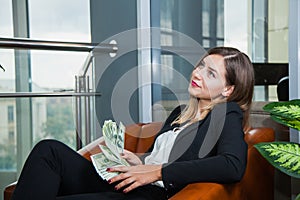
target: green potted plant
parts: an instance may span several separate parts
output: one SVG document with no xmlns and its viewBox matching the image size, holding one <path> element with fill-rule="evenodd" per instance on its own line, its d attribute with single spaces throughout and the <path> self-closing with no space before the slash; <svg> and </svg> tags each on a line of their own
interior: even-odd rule
<svg viewBox="0 0 300 200">
<path fill-rule="evenodd" d="M 254 146 L 266 160 L 276 168 L 286 174 L 292 177 L 296 178 L 300 178 L 300 146 L 298 143 L 278 141 L 273 141 L 275 142 L 259 143 Z M 300 100 L 299 99 L 295 100 L 292 100 L 284 102 L 273 102 L 266 105 L 262 108 L 266 111 L 269 112 L 272 119 L 279 123 L 300 131 Z M 300 195 L 299 193 L 295 200 L 300 200 Z"/>
</svg>

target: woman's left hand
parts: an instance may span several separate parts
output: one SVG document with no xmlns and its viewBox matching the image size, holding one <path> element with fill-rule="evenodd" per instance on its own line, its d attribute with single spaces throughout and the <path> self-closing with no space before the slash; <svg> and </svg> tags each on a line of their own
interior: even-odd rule
<svg viewBox="0 0 300 200">
<path fill-rule="evenodd" d="M 161 171 L 162 165 L 137 165 L 135 166 L 121 166 L 109 168 L 106 170 L 109 172 L 120 172 L 120 174 L 108 180 L 109 184 L 116 183 L 114 182 L 119 182 L 115 187 L 116 191 L 124 187 L 123 192 L 126 193 L 140 186 L 155 182 L 156 181 L 161 180 Z"/>
</svg>

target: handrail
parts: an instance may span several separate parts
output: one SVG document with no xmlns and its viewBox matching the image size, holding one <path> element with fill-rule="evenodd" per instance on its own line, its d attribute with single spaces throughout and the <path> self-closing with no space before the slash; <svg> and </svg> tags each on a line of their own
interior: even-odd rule
<svg viewBox="0 0 300 200">
<path fill-rule="evenodd" d="M 51 41 L 35 40 L 23 38 L 6 38 L 0 37 L 0 48 L 12 48 L 31 49 L 48 50 L 69 51 L 78 51 L 89 52 L 93 50 L 98 52 L 109 53 L 116 53 L 118 49 L 116 45 L 114 44 L 99 44 L 87 43 L 67 42 Z"/>
<path fill-rule="evenodd" d="M 91 138 L 91 123 L 90 102 L 90 98 L 94 96 L 101 96 L 101 93 L 94 92 L 90 92 L 89 79 L 87 72 L 90 65 L 94 57 L 94 53 L 105 53 L 116 54 L 118 50 L 117 44 L 114 42 L 107 44 L 100 43 L 100 44 L 87 43 L 67 42 L 49 41 L 35 40 L 24 38 L 0 38 L 0 48 L 18 49 L 41 50 L 71 51 L 89 52 L 88 58 L 86 60 L 79 75 L 80 76 L 76 76 L 76 87 L 74 92 L 51 92 L 39 93 L 27 92 L 5 93 L 0 93 L 0 98 L 16 98 L 49 97 L 76 97 L 76 128 L 77 132 L 76 136 L 77 148 L 78 149 L 82 147 L 82 135 L 83 137 L 82 129 L 85 128 L 86 136 L 86 142 L 89 142 Z M 82 117 L 82 110 L 81 112 L 82 104 L 82 100 L 85 105 L 84 110 L 85 108 L 84 114 L 85 118 L 83 122 Z M 81 124 L 85 123 L 85 125 Z"/>
<path fill-rule="evenodd" d="M 74 97 L 87 96 L 101 96 L 101 93 L 89 92 L 61 92 L 43 93 L 23 92 L 17 92 L 15 93 L 0 93 L 0 98 L 17 98 L 34 97 L 71 97 L 76 96 Z"/>
</svg>

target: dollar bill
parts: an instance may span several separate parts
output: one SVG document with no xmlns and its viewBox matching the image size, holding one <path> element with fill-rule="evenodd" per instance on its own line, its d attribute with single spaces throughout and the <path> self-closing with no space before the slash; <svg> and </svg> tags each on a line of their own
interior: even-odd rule
<svg viewBox="0 0 300 200">
<path fill-rule="evenodd" d="M 102 130 L 105 143 L 105 145 L 99 145 L 100 148 L 102 152 L 91 156 L 91 159 L 94 166 L 97 172 L 104 180 L 108 180 L 113 177 L 117 175 L 119 173 L 111 172 L 106 172 L 107 168 L 115 166 L 126 165 L 124 166 L 129 166 L 129 164 L 126 160 L 121 157 L 121 152 L 122 154 L 124 149 L 125 135 L 125 127 L 120 121 L 119 128 L 116 123 L 111 120 L 106 120 L 104 123 Z"/>
<path fill-rule="evenodd" d="M 106 120 L 104 123 L 102 130 L 103 131 L 103 135 L 105 142 L 106 146 L 116 155 L 122 153 L 123 149 L 117 146 L 118 143 L 124 143 L 124 136 L 120 140 L 119 135 L 124 135 L 125 129 L 122 134 L 122 128 L 120 128 L 118 131 L 117 124 L 111 120 Z M 120 125 L 121 127 L 123 126 L 121 122 Z"/>
<path fill-rule="evenodd" d="M 107 172 L 107 168 L 114 166 L 120 165 L 119 164 L 115 162 L 110 160 L 102 153 L 97 153 L 99 154 L 92 155 L 91 158 L 93 164 L 97 172 L 103 180 L 108 180 L 112 178 L 117 175 L 119 174 L 115 172 Z"/>
</svg>

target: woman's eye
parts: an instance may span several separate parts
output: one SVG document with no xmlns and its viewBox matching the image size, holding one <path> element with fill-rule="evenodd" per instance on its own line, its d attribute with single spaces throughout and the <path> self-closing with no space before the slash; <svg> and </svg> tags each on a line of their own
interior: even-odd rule
<svg viewBox="0 0 300 200">
<path fill-rule="evenodd" d="M 213 71 L 208 71 L 208 76 L 214 78 L 216 77 Z"/>
</svg>

